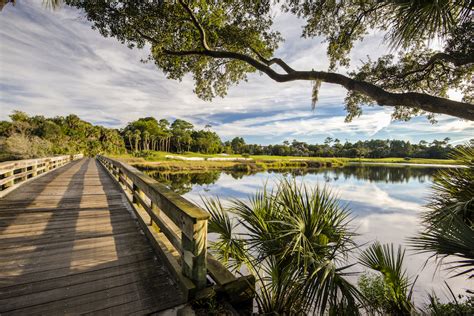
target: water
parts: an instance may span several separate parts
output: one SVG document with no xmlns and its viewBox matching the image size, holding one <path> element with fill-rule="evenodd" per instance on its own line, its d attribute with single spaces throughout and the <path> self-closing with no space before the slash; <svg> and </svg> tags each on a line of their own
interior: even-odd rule
<svg viewBox="0 0 474 316">
<path fill-rule="evenodd" d="M 198 204 L 202 204 L 199 196 L 218 196 L 223 200 L 234 198 L 244 199 L 253 194 L 265 184 L 271 188 L 277 179 L 283 176 L 295 176 L 297 181 L 303 181 L 307 185 L 328 185 L 339 197 L 342 203 L 348 203 L 354 219 L 353 224 L 359 235 L 356 240 L 361 245 L 377 240 L 383 243 L 392 243 L 396 246 L 406 244 L 406 239 L 414 235 L 419 227 L 419 215 L 423 210 L 431 191 L 432 178 L 437 169 L 433 167 L 405 166 L 354 166 L 338 168 L 265 172 L 250 174 L 220 171 L 193 173 L 164 173 L 150 172 L 149 174 L 186 198 Z M 474 281 L 467 282 L 464 277 L 451 279 L 431 261 L 424 267 L 428 255 L 415 253 L 407 249 L 405 264 L 409 275 L 418 278 L 415 287 L 415 296 L 417 303 L 426 302 L 427 294 L 435 291 L 443 300 L 448 296 L 444 281 L 448 283 L 455 293 L 465 293 L 465 289 L 474 289 Z"/>
</svg>

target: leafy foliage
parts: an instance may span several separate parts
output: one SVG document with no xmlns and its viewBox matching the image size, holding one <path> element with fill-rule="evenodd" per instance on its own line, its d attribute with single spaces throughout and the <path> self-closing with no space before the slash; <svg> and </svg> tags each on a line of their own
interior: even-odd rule
<svg viewBox="0 0 474 316">
<path fill-rule="evenodd" d="M 129 123 L 122 131 L 122 135 L 126 141 L 127 147 L 137 155 L 143 155 L 143 153 L 137 153 L 141 150 L 143 151 L 156 150 L 174 152 L 193 151 L 208 154 L 213 154 L 223 152 L 222 143 L 220 137 L 214 132 L 210 130 L 210 126 L 202 130 L 195 130 L 191 123 L 181 119 L 176 119 L 171 125 L 165 118 L 158 121 L 152 117 L 145 117 Z"/>
<path fill-rule="evenodd" d="M 387 305 L 383 306 L 384 311 L 390 314 L 403 315 L 409 315 L 414 306 L 411 301 L 413 284 L 409 279 L 406 272 L 403 267 L 405 252 L 399 245 L 397 252 L 395 252 L 393 245 L 382 245 L 376 242 L 363 251 L 360 258 L 360 263 L 364 266 L 381 273 L 385 287 L 384 295 Z"/>
<path fill-rule="evenodd" d="M 13 159 L 21 159 L 63 154 L 70 154 L 82 152 L 86 155 L 92 156 L 101 153 L 121 153 L 125 151 L 124 143 L 120 135 L 117 130 L 105 128 L 101 126 L 95 126 L 82 120 L 77 116 L 72 114 L 65 117 L 46 118 L 43 116 L 28 116 L 25 112 L 15 111 L 10 117 L 11 121 L 0 121 L 0 145 L 3 156 L 0 158 L 4 160 Z"/>
<path fill-rule="evenodd" d="M 434 193 L 428 206 L 430 210 L 424 214 L 423 221 L 424 230 L 411 240 L 414 247 L 419 251 L 433 253 L 433 257 L 441 263 L 444 258 L 453 258 L 446 267 L 454 272 L 455 276 L 466 274 L 472 278 L 474 269 L 474 255 L 472 249 L 474 249 L 474 147 L 466 146 L 455 151 L 453 157 L 462 161 L 466 168 L 456 168 L 440 170 L 434 179 L 433 189 Z"/>
<path fill-rule="evenodd" d="M 456 89 L 463 92 L 463 98 L 465 102 L 472 102 L 473 95 L 472 78 L 474 74 L 474 63 L 468 62 L 474 54 L 474 22 L 466 22 L 450 32 L 443 51 L 450 53 L 441 53 L 430 48 L 423 42 L 419 43 L 407 50 L 400 50 L 396 59 L 392 54 L 382 56 L 376 62 L 369 59 L 356 71 L 351 72 L 351 76 L 357 80 L 369 82 L 376 84 L 384 89 L 395 92 L 418 92 L 448 98 L 448 89 Z M 360 106 L 364 104 L 375 104 L 371 100 L 357 92 L 349 92 L 346 102 L 350 107 L 348 120 L 361 114 Z M 407 120 L 415 115 L 426 114 L 419 109 L 406 107 L 401 104 L 395 108 L 393 115 L 396 119 Z M 434 121 L 433 115 L 428 116 Z"/>
<path fill-rule="evenodd" d="M 349 90 L 346 100 L 347 121 L 362 113 L 361 105 L 374 103 L 396 107 L 393 117 L 397 119 L 407 119 L 414 115 L 428 113 L 441 113 L 472 119 L 472 104 L 468 103 L 472 98 L 473 51 L 471 5 L 470 0 L 417 1 L 413 0 L 391 1 L 315 1 L 311 0 L 207 1 L 180 0 L 176 1 L 89 1 L 65 0 L 68 4 L 84 10 L 87 18 L 102 35 L 114 37 L 130 47 L 143 48 L 147 42 L 151 45 L 150 60 L 170 78 L 180 80 L 188 73 L 193 77 L 195 84 L 195 93 L 204 100 L 210 100 L 217 96 L 225 96 L 229 87 L 246 80 L 249 73 L 260 71 L 276 81 L 308 80 L 313 81 L 312 105 L 316 101 L 320 82 L 338 84 Z M 273 54 L 284 39 L 273 27 L 274 12 L 281 9 L 306 21 L 302 35 L 309 38 L 322 36 L 328 43 L 329 71 L 297 71 Z M 375 62 L 369 61 L 357 71 L 346 75 L 335 72 L 339 66 L 350 66 L 349 56 L 356 42 L 364 39 L 370 29 L 383 32 L 390 45 L 401 51 L 397 61 L 392 55 L 385 56 Z M 445 93 L 452 88 L 464 90 L 464 103 L 448 100 Z M 429 49 L 426 42 L 437 38 L 445 44 L 442 50 Z M 278 72 L 272 65 L 278 65 L 283 72 Z"/>
<path fill-rule="evenodd" d="M 209 232 L 218 234 L 218 239 L 211 246 L 218 256 L 237 272 L 243 267 L 255 275 L 258 282 L 256 302 L 260 313 L 295 314 L 307 313 L 311 311 L 322 314 L 326 312 L 333 314 L 358 314 L 359 291 L 346 280 L 349 266 L 344 265 L 348 252 L 355 247 L 352 238 L 354 234 L 348 226 L 350 221 L 349 213 L 345 207 L 341 207 L 338 201 L 327 188 L 309 188 L 287 179 L 282 179 L 275 191 L 263 190 L 258 192 L 247 201 L 234 200 L 229 207 L 224 207 L 219 200 L 207 199 L 204 204 L 206 208 L 211 214 Z"/>
<path fill-rule="evenodd" d="M 364 298 L 364 304 L 363 306 L 369 315 L 380 315 L 387 312 L 386 307 L 389 306 L 389 300 L 387 297 L 388 287 L 384 281 L 383 276 L 379 274 L 365 273 L 359 277 L 358 282 L 358 287 L 362 294 Z"/>
<path fill-rule="evenodd" d="M 230 141 L 225 142 L 224 145 L 228 152 L 233 153 L 260 155 L 295 156 L 318 157 L 381 158 L 396 157 L 407 158 L 408 163 L 410 158 L 421 158 L 444 159 L 448 158 L 453 148 L 449 143 L 449 137 L 442 140 L 433 140 L 430 144 L 425 141 L 421 141 L 417 144 L 413 144 L 408 141 L 398 140 L 378 140 L 378 139 L 363 141 L 341 143 L 339 139 L 334 139 L 330 138 L 322 144 L 309 144 L 305 142 L 294 140 L 292 142 L 286 141 L 282 144 L 268 145 L 250 144 L 246 144 L 244 139 L 240 137 L 236 137 Z"/>
<path fill-rule="evenodd" d="M 440 302 L 439 298 L 435 295 L 429 295 L 430 302 L 427 308 L 430 314 L 434 316 L 457 315 L 455 316 L 474 315 L 474 296 L 469 296 L 465 297 L 460 294 L 457 299 L 451 291 L 453 297 L 453 301 L 445 303 Z"/>
</svg>

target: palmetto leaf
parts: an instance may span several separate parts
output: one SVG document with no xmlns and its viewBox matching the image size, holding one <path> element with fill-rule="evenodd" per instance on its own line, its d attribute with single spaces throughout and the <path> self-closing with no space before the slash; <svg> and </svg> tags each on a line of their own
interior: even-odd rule
<svg viewBox="0 0 474 316">
<path fill-rule="evenodd" d="M 425 231 L 422 232 L 415 238 L 410 239 L 412 246 L 420 252 L 425 252 L 432 253 L 431 258 L 435 258 L 441 260 L 450 258 L 454 259 L 446 261 L 446 268 L 454 272 L 453 278 L 464 274 L 473 277 L 474 265 L 474 229 L 465 223 L 459 215 L 451 218 L 449 222 L 438 222 Z"/>
<path fill-rule="evenodd" d="M 255 276 L 257 281 L 257 294 L 256 301 L 260 313 L 287 314 L 323 314 L 328 312 L 357 314 L 361 294 L 346 279 L 348 266 L 343 264 L 347 256 L 347 252 L 355 247 L 352 237 L 354 233 L 349 229 L 350 213 L 327 188 L 309 188 L 290 179 L 282 178 L 273 190 L 264 189 L 251 196 L 248 201 L 233 200 L 226 210 L 218 200 L 206 201 L 205 206 L 212 215 L 209 228 L 210 232 L 219 234 L 219 242 L 211 244 L 221 253 L 232 259 L 239 258 Z M 235 222 L 229 217 L 229 213 L 233 214 Z M 237 227 L 240 233 L 235 233 Z"/>
<path fill-rule="evenodd" d="M 411 302 L 411 295 L 414 282 L 410 282 L 406 272 L 403 266 L 405 251 L 399 246 L 397 250 L 394 249 L 393 244 L 380 245 L 377 241 L 362 252 L 359 262 L 365 266 L 381 273 L 389 291 L 389 300 L 393 305 L 388 309 L 403 314 L 408 313 L 412 310 L 413 306 Z"/>
<path fill-rule="evenodd" d="M 218 259 L 229 267 L 237 271 L 243 263 L 250 261 L 244 249 L 244 245 L 243 241 L 236 237 L 233 231 L 234 231 L 235 225 L 230 218 L 219 199 L 206 198 L 202 198 L 203 203 L 207 211 L 210 213 L 211 217 L 208 223 L 208 229 L 209 233 L 215 233 L 219 236 L 217 241 L 211 242 L 211 246 L 215 252 Z"/>
<path fill-rule="evenodd" d="M 474 269 L 474 150 L 473 146 L 464 146 L 457 149 L 451 158 L 461 161 L 466 168 L 449 168 L 440 170 L 435 177 L 433 186 L 434 192 L 428 205 L 430 209 L 423 216 L 423 222 L 424 230 L 414 237 L 409 239 L 412 246 L 420 252 L 428 252 L 434 254 L 430 257 L 438 260 L 439 264 L 445 263 L 448 270 L 452 272 L 453 276 L 467 275 L 472 278 Z"/>
<path fill-rule="evenodd" d="M 469 20 L 471 12 L 471 8 L 472 4 L 470 0 L 462 0 L 458 1 L 446 0 L 398 0 L 393 2 L 389 9 L 392 16 L 392 20 L 391 31 L 388 36 L 391 43 L 394 47 L 404 46 L 410 43 L 413 38 L 422 38 L 431 39 L 444 36 L 459 23 Z"/>
</svg>

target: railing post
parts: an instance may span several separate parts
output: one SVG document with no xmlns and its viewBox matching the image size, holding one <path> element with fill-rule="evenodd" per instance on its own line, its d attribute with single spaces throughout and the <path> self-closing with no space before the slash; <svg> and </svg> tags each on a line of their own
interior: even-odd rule
<svg viewBox="0 0 474 316">
<path fill-rule="evenodd" d="M 150 208 L 151 206 L 151 211 L 158 216 L 159 216 L 160 212 L 160 210 L 158 206 L 152 201 L 151 200 Z M 149 223 L 150 227 L 153 223 L 152 217 L 150 215 L 150 225 Z M 159 227 L 155 225 L 157 230 L 159 231 Z"/>
<path fill-rule="evenodd" d="M 12 180 L 5 183 L 4 186 L 6 188 L 10 187 L 14 185 L 14 179 L 12 179 Z M 5 173 L 5 178 L 7 178 L 14 175 L 14 170 L 16 169 L 13 169 L 9 172 Z"/>
<path fill-rule="evenodd" d="M 36 177 L 38 174 L 37 170 L 38 166 L 38 164 L 36 161 L 32 166 L 32 177 Z"/>
<path fill-rule="evenodd" d="M 199 220 L 192 226 L 192 240 L 188 237 L 184 229 L 182 233 L 182 268 L 184 275 L 191 279 L 196 285 L 198 289 L 206 287 L 207 263 L 207 220 Z"/>
<path fill-rule="evenodd" d="M 143 201 L 144 196 L 144 192 L 137 186 L 136 186 L 134 182 L 132 186 L 133 187 L 132 198 L 133 203 L 135 203 L 139 206 L 141 207 L 141 205 L 137 198 L 136 197 L 135 192 Z"/>
<path fill-rule="evenodd" d="M 49 159 L 47 159 L 44 164 L 44 172 L 46 172 L 50 170 L 51 168 L 51 160 Z"/>
<path fill-rule="evenodd" d="M 118 174 L 118 180 L 119 184 L 123 187 L 125 186 L 125 183 L 123 183 L 121 175 L 122 177 L 123 175 L 123 173 L 121 169 L 119 167 Z"/>
<path fill-rule="evenodd" d="M 118 182 L 122 184 L 122 187 L 140 219 L 141 225 L 145 225 L 143 229 L 156 232 L 158 228 L 165 235 L 157 237 L 152 234 L 147 237 L 152 238 L 167 238 L 173 247 L 180 252 L 179 262 L 174 258 L 168 258 L 167 252 L 163 254 L 170 262 L 172 268 L 177 263 L 181 265 L 181 269 L 170 268 L 184 276 L 193 283 L 193 288 L 200 289 L 205 288 L 207 284 L 207 230 L 208 214 L 200 211 L 191 204 L 187 203 L 174 193 L 159 192 L 159 188 L 154 186 L 147 188 L 149 181 L 138 172 L 106 157 L 97 156 L 101 163 Z M 181 238 L 177 237 L 178 232 L 166 224 L 167 220 L 171 220 L 181 231 Z M 139 212 L 137 207 L 143 207 L 150 218 L 144 216 L 144 212 Z M 169 218 L 158 217 L 162 211 Z"/>
<path fill-rule="evenodd" d="M 27 167 L 23 168 L 21 168 L 20 171 L 20 173 L 26 173 L 27 171 Z M 27 175 L 26 174 L 20 178 L 20 181 L 25 181 L 27 179 Z"/>
<path fill-rule="evenodd" d="M 113 166 L 112 165 L 114 175 L 117 181 L 120 183 L 120 168 Z"/>
</svg>

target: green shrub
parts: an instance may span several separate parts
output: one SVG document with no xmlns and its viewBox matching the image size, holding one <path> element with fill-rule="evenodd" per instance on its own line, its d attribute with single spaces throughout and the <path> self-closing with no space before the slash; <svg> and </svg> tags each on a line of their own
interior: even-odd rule
<svg viewBox="0 0 474 316">
<path fill-rule="evenodd" d="M 458 298 L 453 297 L 453 301 L 446 303 L 440 303 L 438 296 L 430 296 L 430 303 L 428 306 L 428 313 L 433 316 L 457 315 L 461 316 L 468 315 L 474 315 L 474 296 L 466 297 L 459 295 Z"/>
</svg>

